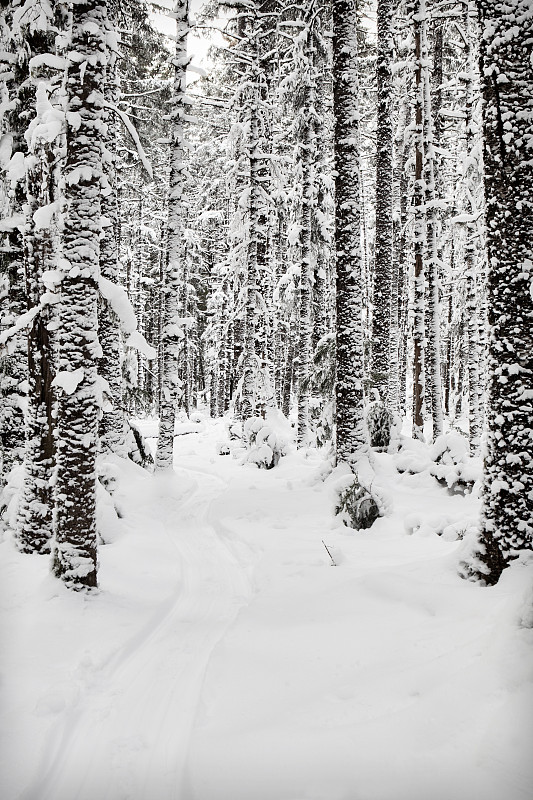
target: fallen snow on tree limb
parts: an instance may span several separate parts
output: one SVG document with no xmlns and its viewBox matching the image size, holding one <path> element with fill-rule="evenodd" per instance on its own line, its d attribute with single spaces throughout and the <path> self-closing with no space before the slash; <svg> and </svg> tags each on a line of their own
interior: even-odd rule
<svg viewBox="0 0 533 800">
<path fill-rule="evenodd" d="M 148 343 L 142 333 L 136 330 L 132 332 L 126 341 L 126 346 L 131 347 L 135 349 L 146 357 L 150 361 L 154 360 L 157 356 L 157 350 Z"/>
</svg>

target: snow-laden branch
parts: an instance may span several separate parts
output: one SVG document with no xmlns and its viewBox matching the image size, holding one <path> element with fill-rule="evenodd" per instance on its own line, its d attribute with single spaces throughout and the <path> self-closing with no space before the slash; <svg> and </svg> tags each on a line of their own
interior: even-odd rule
<svg viewBox="0 0 533 800">
<path fill-rule="evenodd" d="M 0 354 L 3 355 L 7 353 L 9 344 L 18 333 L 29 328 L 35 318 L 40 312 L 42 308 L 42 305 L 37 305 L 19 316 L 16 320 L 14 325 L 0 333 Z"/>
<path fill-rule="evenodd" d="M 154 360 L 157 356 L 156 350 L 149 344 L 141 333 L 137 329 L 137 321 L 135 313 L 127 294 L 124 288 L 101 276 L 99 276 L 98 283 L 100 292 L 107 301 L 119 320 L 124 333 L 129 335 L 125 343 L 126 345 L 135 349 L 142 353 L 149 360 Z"/>
<path fill-rule="evenodd" d="M 136 147 L 140 159 L 146 172 L 151 180 L 153 178 L 153 170 L 140 141 L 138 133 L 136 129 L 125 112 L 121 111 L 116 105 L 109 103 L 105 103 L 105 106 L 111 110 L 120 118 L 131 137 Z"/>
</svg>

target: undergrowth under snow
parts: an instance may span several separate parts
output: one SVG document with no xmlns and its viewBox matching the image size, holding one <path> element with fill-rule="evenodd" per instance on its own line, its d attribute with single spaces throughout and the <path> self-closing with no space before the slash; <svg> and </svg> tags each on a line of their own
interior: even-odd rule
<svg viewBox="0 0 533 800">
<path fill-rule="evenodd" d="M 406 445 L 398 454 L 377 453 L 375 487 L 386 513 L 369 531 L 350 531 L 333 518 L 336 474 L 325 477 L 322 454 L 289 450 L 273 470 L 260 470 L 219 447 L 227 438 L 223 423 L 200 419 L 177 427 L 175 475 L 153 476 L 132 463 L 110 458 L 101 467 L 99 526 L 106 544 L 100 547 L 100 590 L 94 597 L 70 593 L 48 574 L 48 558 L 17 553 L 8 530 L 0 547 L 3 645 L 1 655 L 1 787 L 4 800 L 413 800 L 530 800 L 533 794 L 533 764 L 530 754 L 533 729 L 533 560 L 523 557 L 505 571 L 498 585 L 487 589 L 460 579 L 457 572 L 479 510 L 476 495 L 452 492 L 459 462 L 474 482 L 477 465 L 458 458 L 441 458 L 441 475 L 435 475 L 435 455 Z M 154 423 L 139 422 L 147 437 L 156 434 Z"/>
</svg>

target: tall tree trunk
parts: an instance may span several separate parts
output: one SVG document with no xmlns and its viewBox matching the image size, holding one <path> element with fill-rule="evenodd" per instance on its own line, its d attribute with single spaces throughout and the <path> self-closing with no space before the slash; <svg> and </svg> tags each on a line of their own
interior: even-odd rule
<svg viewBox="0 0 533 800">
<path fill-rule="evenodd" d="M 106 55 L 106 7 L 98 0 L 86 0 L 72 5 L 72 34 L 67 75 L 67 146 L 65 176 L 66 209 L 63 233 L 63 252 L 67 267 L 61 286 L 59 349 L 59 369 L 54 382 L 59 386 L 56 503 L 56 537 L 52 569 L 70 588 L 78 589 L 97 586 L 96 485 L 96 459 L 98 436 L 97 363 L 100 350 L 97 334 L 97 289 L 101 227 L 100 200 L 102 173 L 102 142 L 101 138 L 104 74 Z"/>
<path fill-rule="evenodd" d="M 426 234 L 425 270 L 427 282 L 426 320 L 427 358 L 427 390 L 426 404 L 430 407 L 432 420 L 432 434 L 434 439 L 443 433 L 444 427 L 440 365 L 440 311 L 439 288 L 438 219 L 436 186 L 437 164 L 435 149 L 433 119 L 431 100 L 429 60 L 429 50 L 427 40 L 426 0 L 421 0 L 420 5 L 422 19 L 420 23 L 422 79 L 424 96 L 423 117 L 423 161 L 425 198 Z"/>
<path fill-rule="evenodd" d="M 483 77 L 485 146 L 484 153 L 488 262 L 489 354 L 489 385 L 486 453 L 484 463 L 482 534 L 484 567 L 481 576 L 489 585 L 497 581 L 505 565 L 521 549 L 533 549 L 533 459 L 532 436 L 533 402 L 533 298 L 530 290 L 533 273 L 533 163 L 531 156 L 531 118 L 533 114 L 533 74 L 531 68 L 533 53 L 533 8 L 529 0 L 511 0 L 504 6 L 497 0 L 477 0 L 483 26 L 480 73 Z"/>
<path fill-rule="evenodd" d="M 357 32 L 356 0 L 333 0 L 333 59 L 335 132 L 334 146 L 336 178 L 335 242 L 337 259 L 336 304 L 337 327 L 336 338 L 336 457 L 338 462 L 346 462 L 354 466 L 362 453 L 366 451 L 366 438 L 363 420 L 363 346 L 362 309 L 363 277 L 360 228 L 360 204 L 361 200 L 358 123 Z"/>
<path fill-rule="evenodd" d="M 391 107 L 392 83 L 391 67 L 392 63 L 392 0 L 378 0 L 377 11 L 377 99 L 375 218 L 375 251 L 372 328 L 372 383 L 383 402 L 389 403 L 389 380 L 391 341 L 391 298 L 393 259 L 393 138 Z M 395 321 L 397 326 L 397 313 Z"/>
<path fill-rule="evenodd" d="M 100 424 L 100 437 L 102 450 L 126 457 L 128 453 L 127 442 L 128 426 L 122 406 L 122 385 L 121 340 L 118 318 L 107 300 L 100 297 L 98 327 L 103 354 L 99 362 L 99 373 L 107 382 L 110 392 L 110 407 L 104 407 Z M 118 248 L 117 244 L 118 208 L 114 146 L 117 132 L 115 115 L 107 104 L 117 105 L 118 99 L 118 90 L 116 70 L 116 54 L 111 47 L 108 53 L 104 92 L 106 104 L 104 111 L 105 132 L 104 139 L 105 150 L 103 163 L 104 173 L 103 189 L 100 198 L 102 216 L 104 220 L 100 245 L 100 266 L 101 276 L 114 284 L 118 284 Z M 110 23 L 107 31 L 112 32 Z"/>
<path fill-rule="evenodd" d="M 315 116 L 315 82 L 313 54 L 308 43 L 306 84 L 304 88 L 306 100 L 303 110 L 302 175 L 302 212 L 301 217 L 302 225 L 300 271 L 300 320 L 298 365 L 299 369 L 298 420 L 297 442 L 299 447 L 304 447 L 308 442 L 309 414 L 309 380 L 312 350 L 312 303 L 314 266 L 313 261 L 313 238 L 312 221 L 313 217 L 316 151 Z"/>
<path fill-rule="evenodd" d="M 465 244 L 464 260 L 467 285 L 467 313 L 468 343 L 467 348 L 468 370 L 469 438 L 470 448 L 474 452 L 479 448 L 482 424 L 479 400 L 480 369 L 478 294 L 480 287 L 477 280 L 476 269 L 476 248 L 474 240 L 476 233 L 476 222 L 473 220 L 467 224 L 467 240 Z M 474 130 L 473 109 L 474 103 L 472 37 L 469 2 L 464 5 L 463 18 L 465 33 L 465 57 L 467 65 L 465 87 L 465 136 L 466 158 L 463 178 L 467 181 L 472 178 L 475 172 L 476 159 L 474 153 Z M 471 202 L 467 202 L 466 212 L 473 216 L 477 210 Z M 472 187 L 467 186 L 469 197 L 473 195 Z"/>
<path fill-rule="evenodd" d="M 176 23 L 176 46 L 174 62 L 174 85 L 171 142 L 171 157 L 168 208 L 168 259 L 164 276 L 163 302 L 164 306 L 164 321 L 160 345 L 162 352 L 160 359 L 162 371 L 162 386 L 159 434 L 156 455 L 156 471 L 172 470 L 173 465 L 173 448 L 176 412 L 180 389 L 179 373 L 180 361 L 180 335 L 179 322 L 183 251 L 182 218 L 182 199 L 184 179 L 184 151 L 183 132 L 184 98 L 186 83 L 188 17 L 188 0 L 177 0 L 173 13 Z"/>
<path fill-rule="evenodd" d="M 422 0 L 410 0 L 409 4 L 410 18 L 413 24 L 414 32 L 415 101 L 414 106 L 414 129 L 413 133 L 415 153 L 414 193 L 413 197 L 414 215 L 413 245 L 414 253 L 413 350 L 413 438 L 423 440 L 425 376 L 424 372 L 425 354 L 424 350 L 425 334 L 425 293 L 424 289 L 425 279 L 423 257 L 425 250 L 426 236 L 424 206 L 423 129 L 424 89 L 422 67 Z"/>
<path fill-rule="evenodd" d="M 16 542 L 23 552 L 49 552 L 53 531 L 53 502 L 52 481 L 55 459 L 53 407 L 54 393 L 52 386 L 54 371 L 52 337 L 49 331 L 50 308 L 43 308 L 32 323 L 28 332 L 28 398 L 26 416 L 26 440 L 24 464 L 24 481 L 16 529 Z M 50 139 L 42 113 L 49 105 L 45 84 L 41 83 L 37 90 L 37 116 L 30 126 L 29 147 L 30 157 L 27 162 L 26 184 L 27 190 L 26 220 L 24 239 L 26 293 L 29 308 L 39 306 L 43 286 L 41 279 L 44 272 L 55 268 L 56 249 L 53 234 L 53 215 L 48 224 L 42 227 L 34 220 L 34 214 L 42 207 L 51 205 L 55 199 L 54 152 L 54 141 Z"/>
</svg>

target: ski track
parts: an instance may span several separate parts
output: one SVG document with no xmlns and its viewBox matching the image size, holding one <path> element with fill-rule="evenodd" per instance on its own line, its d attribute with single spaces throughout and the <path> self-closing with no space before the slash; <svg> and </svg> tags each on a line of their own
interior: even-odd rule
<svg viewBox="0 0 533 800">
<path fill-rule="evenodd" d="M 55 720 L 20 800 L 293 800 L 365 797 L 453 798 L 467 800 L 481 795 L 500 800 L 506 763 L 492 771 L 493 787 L 466 744 L 472 736 L 484 748 L 491 713 L 498 708 L 500 688 L 488 690 L 500 663 L 480 674 L 482 705 L 469 707 L 469 690 L 475 694 L 483 654 L 488 652 L 493 623 L 483 595 L 475 600 L 468 585 L 462 588 L 471 615 L 452 624 L 456 600 L 448 610 L 448 579 L 430 589 L 431 579 L 420 574 L 416 565 L 443 557 L 432 547 L 426 549 L 416 537 L 391 538 L 386 529 L 372 537 L 345 538 L 343 531 L 330 528 L 323 495 L 312 493 L 316 464 L 311 459 L 295 479 L 293 467 L 265 473 L 212 457 L 211 442 L 201 437 L 192 451 L 184 435 L 177 450 L 174 477 L 139 478 L 145 489 L 130 490 L 128 516 L 139 553 L 160 553 L 146 567 L 150 585 L 137 606 L 145 615 L 121 643 L 102 654 L 98 665 L 76 665 L 73 687 L 79 694 Z M 382 486 L 394 482 L 398 524 L 414 508 L 421 489 L 426 495 L 420 518 L 430 519 L 434 509 L 452 519 L 471 502 L 452 496 L 418 476 L 399 476 L 390 457 L 379 461 Z M 448 785 L 441 793 L 412 794 L 418 782 L 433 788 L 431 767 L 409 760 L 410 777 L 394 766 L 391 774 L 398 785 L 391 788 L 380 772 L 380 760 L 398 752 L 410 759 L 409 741 L 418 742 L 423 740 L 430 766 L 436 753 L 445 755 Z M 351 547 L 357 558 L 346 572 L 316 569 L 328 562 L 321 548 L 324 535 L 340 555 Z M 319 603 L 331 592 L 331 603 L 346 616 L 357 647 L 347 646 L 341 634 L 345 627 L 332 628 Z M 281 655 L 266 673 L 260 662 L 262 627 Z M 527 797 L 526 771 L 517 775 L 510 800 Z M 283 626 L 274 631 L 265 623 L 283 602 Z M 459 689 L 453 720 L 446 709 L 449 687 Z M 462 776 L 478 788 L 467 797 L 456 793 Z M 371 624 L 346 602 L 353 596 L 365 605 Z M 317 580 L 318 606 L 308 593 L 310 577 Z M 353 757 L 358 747 L 369 756 L 355 770 Z M 468 752 L 457 766 L 457 741 L 464 742 Z M 300 651 L 290 639 L 303 633 Z M 165 579 L 153 600 L 153 583 Z M 145 575 L 126 572 L 130 583 Z M 279 733 L 272 735 L 272 720 L 279 720 Z M 305 638 L 311 623 L 317 636 Z M 319 698 L 306 709 L 309 697 Z M 319 758 L 325 747 L 329 760 Z M 314 641 L 322 637 L 318 653 Z"/>
<path fill-rule="evenodd" d="M 108 658 L 97 677 L 96 688 L 90 686 L 81 700 L 57 722 L 45 746 L 34 778 L 19 800 L 115 800 L 145 798 L 177 800 L 183 797 L 188 747 L 206 669 L 213 650 L 250 594 L 249 572 L 215 529 L 210 518 L 210 506 L 228 484 L 216 474 L 201 469 L 180 467 L 175 473 L 201 477 L 202 481 L 176 510 L 168 508 L 162 533 L 171 540 L 176 550 L 176 591 L 162 603 L 138 632 Z"/>
</svg>

